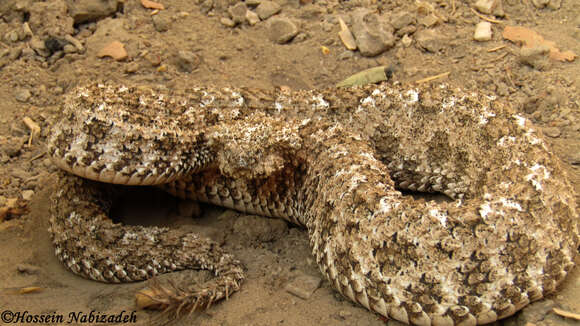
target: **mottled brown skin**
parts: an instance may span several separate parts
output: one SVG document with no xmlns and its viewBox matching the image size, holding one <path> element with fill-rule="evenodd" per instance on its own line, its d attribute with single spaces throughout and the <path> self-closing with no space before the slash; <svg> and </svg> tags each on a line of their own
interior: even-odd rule
<svg viewBox="0 0 580 326">
<path fill-rule="evenodd" d="M 66 101 L 63 120 L 55 127 L 49 141 L 49 152 L 57 166 L 82 177 L 109 183 L 132 184 L 157 184 L 176 196 L 208 202 L 250 213 L 283 218 L 307 228 L 312 249 L 322 272 L 340 293 L 383 316 L 418 325 L 482 325 L 511 315 L 529 303 L 553 292 L 572 267 L 579 242 L 578 217 L 573 191 L 559 163 L 530 122 L 491 97 L 442 86 L 407 88 L 398 85 L 294 92 L 201 88 L 176 91 L 95 84 L 73 90 Z M 111 186 L 63 174 L 60 189 L 54 197 L 50 229 L 59 259 L 75 273 L 97 280 L 113 282 L 143 280 L 158 273 L 187 268 L 212 269 L 218 277 L 196 291 L 173 300 L 187 308 L 208 304 L 237 290 L 243 280 L 242 265 L 209 240 L 164 229 L 122 226 L 109 221 L 106 214 Z M 400 189 L 444 194 L 454 201 L 440 203 L 415 200 L 400 193 Z"/>
</svg>

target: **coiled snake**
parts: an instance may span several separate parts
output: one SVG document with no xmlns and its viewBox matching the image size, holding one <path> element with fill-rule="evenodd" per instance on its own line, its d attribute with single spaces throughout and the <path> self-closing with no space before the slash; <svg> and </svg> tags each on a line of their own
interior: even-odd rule
<svg viewBox="0 0 580 326">
<path fill-rule="evenodd" d="M 197 268 L 212 270 L 217 277 L 193 291 L 164 299 L 188 309 L 208 305 L 238 290 L 244 277 L 242 264 L 209 239 L 164 228 L 116 225 L 107 216 L 110 203 L 110 183 L 133 185 L 158 185 L 177 196 L 211 203 L 254 214 L 282 218 L 305 227 L 319 268 L 338 292 L 374 312 L 406 323 L 420 325 L 465 325 L 484 324 L 509 316 L 531 302 L 553 292 L 573 266 L 579 242 L 578 221 L 574 193 L 559 162 L 529 121 L 492 97 L 443 85 L 413 88 L 396 85 L 376 85 L 359 88 L 293 92 L 201 87 L 178 91 L 99 83 L 75 89 L 66 99 L 62 120 L 53 128 L 48 147 L 52 159 L 63 171 L 53 200 L 50 230 L 58 257 L 73 273 L 102 282 L 123 282 L 147 279 L 157 274 L 182 269 Z M 447 202 L 416 200 L 400 190 L 443 193 L 452 200 Z"/>
</svg>

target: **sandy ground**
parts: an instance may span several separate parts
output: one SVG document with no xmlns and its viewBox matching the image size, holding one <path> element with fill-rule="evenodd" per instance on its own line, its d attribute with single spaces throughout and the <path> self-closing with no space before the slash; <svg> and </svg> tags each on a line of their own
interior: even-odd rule
<svg viewBox="0 0 580 326">
<path fill-rule="evenodd" d="M 501 33 L 505 25 L 522 26 L 535 30 L 562 49 L 580 53 L 580 7 L 571 0 L 564 0 L 559 9 L 538 8 L 528 0 L 503 1 L 504 17 L 477 13 L 481 16 L 504 22 L 492 24 L 493 38 L 486 42 L 474 42 L 473 36 L 475 25 L 484 20 L 471 10 L 472 3 L 453 1 L 406 2 L 402 1 L 304 1 L 280 0 L 281 12 L 276 15 L 289 18 L 300 32 L 288 44 L 278 44 L 270 39 L 272 17 L 253 26 L 243 23 L 233 28 L 227 26 L 227 11 L 217 6 L 208 13 L 206 3 L 187 0 L 163 0 L 166 9 L 154 15 L 137 1 L 127 0 L 104 17 L 92 18 L 92 22 L 72 25 L 73 15 L 64 1 L 50 0 L 40 3 L 8 0 L 0 5 L 0 205 L 3 209 L 0 236 L 0 310 L 32 315 L 63 315 L 66 320 L 71 312 L 116 314 L 136 312 L 137 324 L 149 323 L 159 313 L 136 310 L 133 296 L 145 283 L 114 285 L 98 283 L 80 278 L 67 271 L 55 258 L 47 230 L 49 195 L 55 191 L 55 168 L 44 153 L 47 133 L 58 114 L 63 95 L 75 85 L 94 79 L 126 81 L 136 84 L 168 86 L 208 85 L 269 88 L 286 87 L 293 89 L 328 88 L 355 72 L 380 65 L 391 65 L 394 80 L 409 83 L 449 71 L 448 77 L 434 80 L 494 94 L 509 102 L 543 129 L 551 146 L 565 164 L 576 190 L 580 194 L 580 63 L 549 60 L 541 54 L 530 57 L 522 56 L 518 45 L 504 40 Z M 387 322 L 383 318 L 351 303 L 332 290 L 325 279 L 308 300 L 297 297 L 284 290 L 288 283 L 305 276 L 322 278 L 311 256 L 306 232 L 283 222 L 248 216 L 214 207 L 202 206 L 202 217 L 190 218 L 193 204 L 179 201 L 150 189 L 119 207 L 120 214 L 132 223 L 179 226 L 202 232 L 220 242 L 247 266 L 247 279 L 239 293 L 203 312 L 182 320 L 182 324 L 209 325 L 381 325 Z M 388 20 L 402 13 L 415 18 L 394 34 L 394 46 L 374 58 L 346 50 L 336 33 L 340 30 L 337 16 L 350 23 L 349 14 L 359 7 L 366 7 Z M 501 322 L 510 325 L 575 325 L 576 321 L 551 313 L 552 306 L 580 313 L 580 269 L 576 268 L 554 295 Z M 36 42 L 69 34 L 82 43 L 84 51 L 68 48 L 52 54 Z M 96 56 L 104 46 L 115 40 L 123 42 L 128 57 L 120 61 Z M 30 130 L 22 120 L 28 116 L 42 128 L 30 141 Z M 423 19 L 424 4 L 428 4 L 439 21 L 432 25 Z M 421 39 L 419 32 L 426 30 L 436 31 L 427 39 Z M 184 272 L 183 277 L 203 277 L 203 272 Z M 33 36 L 22 31 L 23 22 L 28 22 Z M 39 287 L 26 295 L 18 291 L 27 287 Z M 103 6 L 118 2 L 91 1 Z M 57 12 L 59 19 L 45 18 Z"/>
</svg>

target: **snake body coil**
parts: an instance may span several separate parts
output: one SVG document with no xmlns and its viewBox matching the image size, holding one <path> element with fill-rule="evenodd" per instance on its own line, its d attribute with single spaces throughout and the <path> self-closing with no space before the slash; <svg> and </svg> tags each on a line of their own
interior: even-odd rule
<svg viewBox="0 0 580 326">
<path fill-rule="evenodd" d="M 100 183 L 63 174 L 53 203 L 50 229 L 58 258 L 76 274 L 100 281 L 115 282 L 143 280 L 159 273 L 188 268 L 212 269 L 218 277 L 192 292 L 174 296 L 176 303 L 191 308 L 218 300 L 237 290 L 244 278 L 242 265 L 210 240 L 168 229 L 117 225 L 106 217 L 109 204 L 110 183 L 138 185 L 159 185 L 176 196 L 209 202 L 245 212 L 281 218 L 306 227 L 318 266 L 331 283 L 344 296 L 384 316 L 415 325 L 482 325 L 509 316 L 531 302 L 553 292 L 573 266 L 579 242 L 578 217 L 573 191 L 559 162 L 530 122 L 493 98 L 443 86 L 427 88 L 405 88 L 401 86 L 369 86 L 361 88 L 290 92 L 241 89 L 194 88 L 182 91 L 156 90 L 107 84 L 96 84 L 75 89 L 68 97 L 64 107 L 64 118 L 54 129 L 49 141 L 49 152 L 54 162 L 65 171 Z M 417 200 L 401 194 L 400 189 L 443 194 L 453 200 L 446 202 Z"/>
</svg>

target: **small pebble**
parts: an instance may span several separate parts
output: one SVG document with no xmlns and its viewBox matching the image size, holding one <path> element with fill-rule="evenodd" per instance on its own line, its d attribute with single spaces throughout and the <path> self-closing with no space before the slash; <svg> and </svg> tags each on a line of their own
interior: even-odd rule
<svg viewBox="0 0 580 326">
<path fill-rule="evenodd" d="M 392 16 L 391 21 L 392 26 L 397 30 L 398 30 L 411 24 L 414 24 L 416 20 L 414 15 L 407 11 L 403 11 L 397 13 Z"/>
<path fill-rule="evenodd" d="M 473 38 L 477 41 L 482 42 L 491 40 L 492 36 L 491 23 L 487 22 L 481 22 L 476 25 L 476 26 Z"/>
<path fill-rule="evenodd" d="M 228 8 L 228 12 L 231 18 L 236 24 L 240 24 L 244 22 L 246 19 L 246 14 L 248 10 L 248 9 L 245 3 L 241 2 L 240 2 L 235 5 Z"/>
<path fill-rule="evenodd" d="M 298 34 L 298 29 L 296 25 L 289 19 L 284 17 L 278 17 L 270 19 L 269 30 L 269 35 L 270 40 L 279 44 L 283 44 L 288 42 Z"/>
<path fill-rule="evenodd" d="M 409 47 L 412 43 L 413 40 L 406 34 L 405 34 L 401 40 L 401 44 L 405 47 Z"/>
<path fill-rule="evenodd" d="M 429 52 L 435 53 L 442 49 L 444 45 L 443 39 L 440 33 L 434 30 L 421 30 L 415 34 L 415 39 L 419 46 Z"/>
<path fill-rule="evenodd" d="M 73 45 L 71 44 L 67 44 L 63 47 L 63 51 L 66 53 L 73 53 L 77 52 L 77 48 Z"/>
<path fill-rule="evenodd" d="M 256 12 L 260 18 L 260 19 L 264 20 L 276 14 L 281 11 L 281 7 L 278 3 L 271 1 L 265 0 L 260 3 L 260 5 L 256 8 Z"/>
<path fill-rule="evenodd" d="M 350 318 L 348 317 L 352 316 L 352 313 L 348 311 L 344 310 L 340 310 L 338 314 L 339 317 L 344 320 L 345 319 Z"/>
<path fill-rule="evenodd" d="M 28 101 L 32 95 L 29 89 L 19 88 L 14 91 L 14 96 L 17 101 L 24 103 Z"/>
<path fill-rule="evenodd" d="M 128 73 L 134 73 L 138 71 L 140 66 L 139 65 L 137 62 L 129 62 L 125 67 L 125 72 Z"/>
<path fill-rule="evenodd" d="M 321 283 L 321 279 L 319 277 L 315 277 L 308 275 L 301 275 L 289 283 L 285 287 L 286 291 L 296 296 L 306 300 L 309 299 L 314 292 L 319 287 Z"/>
<path fill-rule="evenodd" d="M 154 27 L 158 32 L 165 32 L 169 30 L 170 26 L 170 21 L 169 17 L 165 14 L 163 13 L 159 13 L 159 14 L 152 16 L 152 19 Z"/>
<path fill-rule="evenodd" d="M 544 134 L 550 137 L 555 138 L 559 137 L 561 135 L 561 131 L 559 128 L 555 127 L 547 127 L 542 130 Z"/>
<path fill-rule="evenodd" d="M 34 191 L 32 190 L 25 190 L 23 191 L 22 191 L 21 195 L 24 201 L 30 201 L 32 198 L 34 194 Z"/>
<path fill-rule="evenodd" d="M 16 267 L 18 271 L 18 272 L 26 274 L 38 274 L 41 270 L 41 268 L 40 267 L 28 264 L 18 264 Z"/>
<path fill-rule="evenodd" d="M 186 72 L 191 72 L 196 69 L 199 65 L 201 61 L 199 57 L 191 51 L 186 51 L 182 50 L 178 52 L 175 61 L 175 63 L 179 70 Z"/>
<path fill-rule="evenodd" d="M 224 17 L 220 19 L 220 23 L 225 26 L 228 27 L 235 27 L 236 23 L 231 19 L 226 17 Z"/>
<path fill-rule="evenodd" d="M 257 24 L 260 20 L 259 16 L 254 12 L 250 10 L 247 10 L 246 13 L 246 17 L 245 15 L 246 20 L 250 26 L 253 26 Z"/>
</svg>

